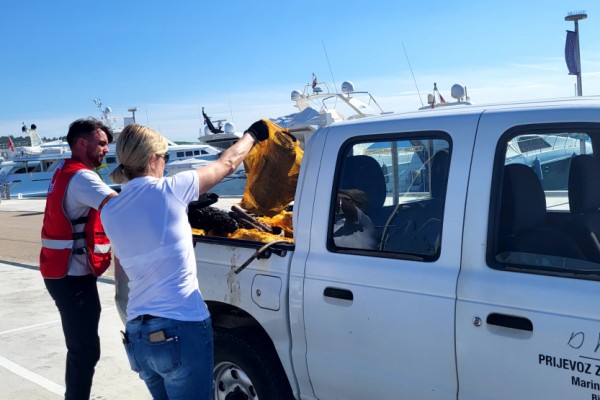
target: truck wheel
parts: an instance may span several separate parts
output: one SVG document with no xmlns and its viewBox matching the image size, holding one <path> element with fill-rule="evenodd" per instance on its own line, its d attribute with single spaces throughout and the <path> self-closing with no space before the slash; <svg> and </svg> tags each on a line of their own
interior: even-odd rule
<svg viewBox="0 0 600 400">
<path fill-rule="evenodd" d="M 215 330 L 214 341 L 215 349 L 214 372 L 214 400 L 250 400 L 293 399 L 287 378 L 280 366 L 279 361 L 270 349 L 258 340 L 252 339 L 250 335 L 246 335 L 235 331 Z"/>
</svg>

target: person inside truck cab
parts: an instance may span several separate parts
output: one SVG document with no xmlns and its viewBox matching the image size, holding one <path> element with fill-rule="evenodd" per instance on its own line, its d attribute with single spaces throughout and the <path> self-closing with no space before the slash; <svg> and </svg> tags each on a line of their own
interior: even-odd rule
<svg viewBox="0 0 600 400">
<path fill-rule="evenodd" d="M 209 190 L 239 166 L 255 144 L 268 138 L 268 129 L 263 121 L 259 121 L 251 126 L 236 143 L 224 151 L 218 159 L 199 169 L 184 171 L 167 177 L 163 176 L 169 147 L 166 138 L 150 128 L 135 124 L 126 126 L 116 142 L 116 153 L 120 164 L 109 176 L 113 182 L 122 184 L 120 195 L 103 208 L 101 217 L 107 235 L 111 240 L 116 258 L 129 279 L 129 292 L 126 329 L 122 337 L 131 368 L 143 379 L 153 398 L 211 399 L 213 395 L 213 333 L 209 311 L 202 297 L 196 273 L 196 262 L 190 224 L 187 215 L 188 204 Z"/>
<path fill-rule="evenodd" d="M 338 190 L 337 201 L 337 207 L 333 231 L 333 238 L 336 246 L 360 249 L 376 249 L 377 245 L 373 223 L 369 216 L 365 213 L 368 207 L 368 200 L 366 194 L 361 190 L 353 189 Z"/>
</svg>

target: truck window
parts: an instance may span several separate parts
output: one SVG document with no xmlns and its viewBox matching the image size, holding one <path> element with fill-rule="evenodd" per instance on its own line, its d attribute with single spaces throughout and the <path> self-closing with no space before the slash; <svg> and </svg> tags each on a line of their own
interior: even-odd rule
<svg viewBox="0 0 600 400">
<path fill-rule="evenodd" d="M 330 250 L 343 252 L 368 251 L 369 255 L 387 257 L 402 257 L 425 261 L 433 261 L 439 258 L 446 189 L 450 162 L 450 145 L 448 140 L 435 137 L 416 136 L 412 138 L 354 143 L 344 150 L 338 160 L 336 185 L 331 210 Z"/>
<path fill-rule="evenodd" d="M 600 163 L 593 152 L 594 144 L 600 143 L 600 126 L 591 125 L 587 126 L 575 125 L 571 128 L 546 126 L 534 127 L 535 134 L 531 133 L 532 127 L 512 129 L 503 138 L 498 148 L 494 181 L 499 189 L 493 196 L 496 205 L 491 208 L 496 224 L 490 222 L 493 257 L 487 256 L 491 266 L 497 268 L 515 268 L 526 272 L 567 275 L 572 277 L 596 279 L 600 276 L 600 249 L 595 238 L 600 236 L 600 191 L 594 189 L 600 177 Z"/>
</svg>

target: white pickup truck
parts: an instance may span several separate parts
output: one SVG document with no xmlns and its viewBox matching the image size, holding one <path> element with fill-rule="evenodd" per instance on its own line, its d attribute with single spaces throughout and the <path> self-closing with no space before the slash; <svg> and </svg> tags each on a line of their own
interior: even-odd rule
<svg viewBox="0 0 600 400">
<path fill-rule="evenodd" d="M 294 243 L 261 248 L 264 243 L 211 237 L 194 237 L 200 287 L 212 315 L 215 332 L 215 399 L 462 399 L 577 399 L 600 400 L 600 163 L 594 155 L 600 153 L 600 98 L 575 98 L 562 100 L 485 106 L 458 106 L 368 118 L 334 125 L 317 131 L 307 144 L 293 207 Z M 340 229 L 340 193 L 351 189 L 363 193 L 359 212 L 373 224 L 367 228 L 351 222 Z M 126 299 L 126 278 L 117 270 L 117 302 L 123 312 Z"/>
</svg>

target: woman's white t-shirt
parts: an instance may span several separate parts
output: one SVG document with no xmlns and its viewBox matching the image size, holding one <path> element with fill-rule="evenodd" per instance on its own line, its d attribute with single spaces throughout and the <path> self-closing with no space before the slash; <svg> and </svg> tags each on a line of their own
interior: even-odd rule
<svg viewBox="0 0 600 400">
<path fill-rule="evenodd" d="M 106 204 L 101 213 L 101 219 L 114 251 L 129 279 L 129 299 L 127 307 L 127 319 L 130 320 L 140 315 L 146 314 L 184 321 L 200 321 L 209 317 L 209 313 L 200 293 L 196 273 L 196 263 L 190 225 L 187 218 L 187 205 L 199 197 L 198 172 L 190 170 L 164 178 L 144 177 L 133 179 L 122 186 L 119 196 L 113 198 Z"/>
</svg>

